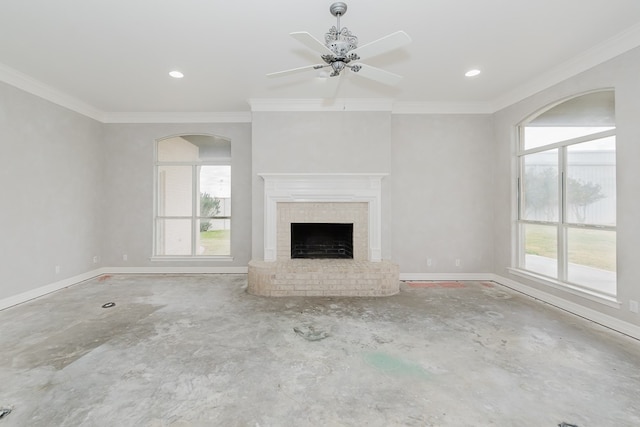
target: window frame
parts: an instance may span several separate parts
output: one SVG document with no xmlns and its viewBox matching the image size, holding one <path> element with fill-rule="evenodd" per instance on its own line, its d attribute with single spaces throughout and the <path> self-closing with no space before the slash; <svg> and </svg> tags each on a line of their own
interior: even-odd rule
<svg viewBox="0 0 640 427">
<path fill-rule="evenodd" d="M 231 157 L 218 157 L 205 160 L 183 161 L 158 161 L 158 146 L 161 141 L 196 134 L 182 134 L 156 140 L 154 144 L 154 161 L 153 222 L 152 245 L 151 261 L 233 261 L 232 253 L 233 249 L 231 240 L 230 243 L 229 254 L 221 255 L 197 255 L 197 235 L 199 231 L 199 224 L 202 219 L 220 219 L 232 221 L 232 215 L 217 215 L 209 217 L 201 216 L 199 203 L 200 193 L 200 169 L 204 166 L 230 166 L 230 177 L 232 173 Z M 159 216 L 160 185 L 159 178 L 161 166 L 189 166 L 191 170 L 191 216 Z M 158 255 L 158 224 L 160 220 L 171 220 L 178 219 L 190 220 L 191 226 L 191 242 L 189 255 Z M 213 135 L 198 135 L 219 138 Z"/>
<path fill-rule="evenodd" d="M 613 294 L 604 291 L 600 291 L 586 285 L 569 281 L 568 276 L 568 235 L 570 229 L 608 231 L 617 233 L 617 225 L 608 225 L 568 222 L 567 184 L 568 158 L 567 154 L 569 147 L 588 142 L 608 137 L 616 137 L 617 127 L 583 136 L 571 138 L 541 146 L 525 149 L 525 127 L 529 121 L 524 121 L 517 128 L 517 148 L 514 155 L 516 164 L 515 207 L 515 238 L 514 259 L 515 267 L 509 270 L 514 274 L 565 290 L 616 307 L 620 304 L 617 300 L 617 278 L 614 286 L 615 290 Z M 526 156 L 557 149 L 558 183 L 558 219 L 552 221 L 524 219 L 524 206 L 523 206 L 525 163 Z M 525 258 L 526 254 L 525 241 L 525 228 L 527 224 L 534 225 L 555 226 L 557 235 L 557 277 L 552 277 L 536 271 L 526 269 Z"/>
</svg>

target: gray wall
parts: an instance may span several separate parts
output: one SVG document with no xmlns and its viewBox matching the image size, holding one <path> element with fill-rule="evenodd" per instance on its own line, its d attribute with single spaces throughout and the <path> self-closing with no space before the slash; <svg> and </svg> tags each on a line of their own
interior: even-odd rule
<svg viewBox="0 0 640 427">
<path fill-rule="evenodd" d="M 392 167 L 393 219 L 393 260 L 399 264 L 401 273 L 492 273 L 494 240 L 493 235 L 493 140 L 492 119 L 490 115 L 394 115 L 392 121 Z M 460 259 L 460 265 L 456 266 L 455 259 Z M 431 258 L 431 266 L 426 262 Z"/>
<path fill-rule="evenodd" d="M 104 149 L 104 174 L 105 186 L 101 205 L 103 216 L 104 265 L 111 267 L 219 267 L 246 266 L 250 258 L 251 244 L 251 125 L 247 123 L 232 123 L 228 124 L 110 124 L 105 126 Z M 221 261 L 151 261 L 152 251 L 154 175 L 154 144 L 157 139 L 184 134 L 202 134 L 222 136 L 231 140 L 232 168 L 232 209 L 231 242 L 233 262 Z M 122 260 L 125 253 L 128 257 L 127 261 Z"/>
<path fill-rule="evenodd" d="M 92 271 L 100 267 L 245 267 L 250 259 L 251 247 L 251 125 L 247 123 L 219 124 L 103 124 L 9 85 L 0 82 L 0 142 L 3 154 L 0 158 L 1 200 L 0 218 L 1 238 L 0 299 L 4 299 Z M 156 139 L 180 134 L 209 134 L 223 136 L 232 140 L 232 183 L 233 199 L 232 250 L 233 262 L 152 262 L 153 183 L 154 143 Z M 128 254 L 128 261 L 123 261 L 122 254 Z"/>
<path fill-rule="evenodd" d="M 341 172 L 354 173 L 391 173 L 391 116 L 389 112 L 257 112 L 253 114 L 252 127 L 253 191 L 253 259 L 264 259 L 264 183 L 257 173 L 337 173 Z M 385 178 L 382 182 L 382 220 L 384 225 L 391 223 L 391 195 L 389 190 L 390 182 Z M 386 225 L 382 231 L 383 259 L 390 259 L 390 228 Z"/>
<path fill-rule="evenodd" d="M 264 185 L 257 173 L 270 172 L 382 172 L 390 174 L 383 182 L 383 258 L 399 262 L 402 273 L 440 273 L 491 272 L 493 264 L 493 239 L 492 162 L 493 156 L 492 121 L 490 115 L 393 115 L 389 112 L 292 112 L 286 113 L 253 113 L 253 120 L 253 256 L 260 260 L 263 256 L 264 211 Z M 455 259 L 460 259 L 462 265 L 455 267 Z M 432 258 L 432 266 L 427 266 L 427 257 Z"/>
<path fill-rule="evenodd" d="M 94 269 L 93 258 L 101 253 L 100 228 L 102 217 L 98 202 L 105 188 L 101 179 L 103 165 L 101 148 L 102 124 L 8 85 L 0 82 L 0 175 L 1 179 L 0 194 L 0 298 L 5 298 L 32 290 Z M 60 266 L 60 273 L 56 275 L 55 266 Z"/>
<path fill-rule="evenodd" d="M 601 65 L 502 110 L 494 115 L 494 127 L 497 149 L 494 163 L 496 180 L 494 188 L 495 218 L 494 228 L 495 242 L 495 272 L 501 275 L 612 316 L 636 324 L 640 323 L 639 315 L 628 311 L 628 299 L 640 300 L 640 287 L 638 283 L 640 267 L 637 257 L 640 246 L 640 176 L 640 86 L 638 78 L 640 74 L 640 49 L 635 49 Z M 617 148 L 617 250 L 618 299 L 623 303 L 621 309 L 612 308 L 559 290 L 552 289 L 510 274 L 507 268 L 511 266 L 511 260 L 514 244 L 511 231 L 515 221 L 513 167 L 514 169 L 513 153 L 515 149 L 515 126 L 529 115 L 546 106 L 561 99 L 595 89 L 615 88 L 616 104 Z"/>
</svg>

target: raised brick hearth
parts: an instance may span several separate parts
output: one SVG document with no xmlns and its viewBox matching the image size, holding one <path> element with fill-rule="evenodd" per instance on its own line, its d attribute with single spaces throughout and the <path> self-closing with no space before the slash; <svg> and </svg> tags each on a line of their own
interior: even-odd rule
<svg viewBox="0 0 640 427">
<path fill-rule="evenodd" d="M 264 260 L 252 260 L 249 264 L 248 293 L 266 296 L 384 296 L 396 294 L 399 290 L 399 269 L 396 264 L 381 259 L 381 180 L 385 174 L 261 174 L 265 181 L 265 243 Z M 353 259 L 291 259 L 291 223 L 353 223 Z"/>
<path fill-rule="evenodd" d="M 397 294 L 399 290 L 399 274 L 398 265 L 387 261 L 376 262 L 348 260 L 320 259 L 315 260 L 305 259 L 295 259 L 286 261 L 271 262 L 259 261 L 251 261 L 249 265 L 248 292 L 255 295 L 270 296 L 385 296 Z"/>
</svg>

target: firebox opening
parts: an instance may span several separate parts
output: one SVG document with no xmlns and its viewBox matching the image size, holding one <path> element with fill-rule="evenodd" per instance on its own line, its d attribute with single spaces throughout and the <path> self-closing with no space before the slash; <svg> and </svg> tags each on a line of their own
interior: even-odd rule
<svg viewBox="0 0 640 427">
<path fill-rule="evenodd" d="M 291 259 L 300 258 L 349 259 L 353 259 L 353 223 L 291 223 Z"/>
</svg>

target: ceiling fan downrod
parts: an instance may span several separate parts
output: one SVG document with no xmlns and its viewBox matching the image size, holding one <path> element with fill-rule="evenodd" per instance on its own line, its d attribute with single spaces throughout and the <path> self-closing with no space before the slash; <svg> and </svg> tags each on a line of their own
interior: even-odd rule
<svg viewBox="0 0 640 427">
<path fill-rule="evenodd" d="M 340 32 L 340 17 L 345 14 L 347 10 L 347 6 L 346 3 L 342 2 L 335 2 L 337 3 L 333 3 L 330 7 L 330 13 L 337 18 L 337 28 L 339 34 Z"/>
</svg>

